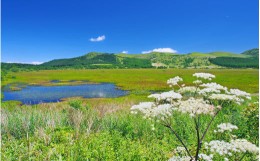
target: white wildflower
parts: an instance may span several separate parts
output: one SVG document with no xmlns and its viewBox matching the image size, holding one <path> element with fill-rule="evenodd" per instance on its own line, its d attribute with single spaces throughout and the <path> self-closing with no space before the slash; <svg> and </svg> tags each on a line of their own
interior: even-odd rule
<svg viewBox="0 0 260 161">
<path fill-rule="evenodd" d="M 230 123 L 224 123 L 220 124 L 216 127 L 219 128 L 215 131 L 221 133 L 222 133 L 226 131 L 230 131 L 230 132 L 235 129 L 238 129 L 238 127 L 234 125 L 233 125 Z"/>
<path fill-rule="evenodd" d="M 218 153 L 220 155 L 228 155 L 233 148 L 233 146 L 229 143 L 224 141 L 214 140 L 212 141 L 208 142 L 210 143 L 205 143 L 205 148 L 210 150 L 213 153 Z"/>
<path fill-rule="evenodd" d="M 160 101 L 165 100 L 169 102 L 172 100 L 179 99 L 183 98 L 182 97 L 181 94 L 177 93 L 173 91 L 168 91 L 170 92 L 164 92 L 160 94 L 153 94 L 148 96 L 148 98 L 154 98 L 157 100 L 155 101 Z"/>
<path fill-rule="evenodd" d="M 201 84 L 203 82 L 200 80 L 197 80 L 193 81 L 193 84 Z"/>
<path fill-rule="evenodd" d="M 188 93 L 186 92 L 192 93 L 196 92 L 196 87 L 192 86 L 185 86 L 187 87 L 183 87 L 178 90 L 179 93 Z M 199 90 L 198 88 L 197 90 Z"/>
<path fill-rule="evenodd" d="M 221 94 L 213 94 L 208 98 L 215 100 L 219 100 L 232 101 L 236 100 L 237 97 L 233 95 Z"/>
<path fill-rule="evenodd" d="M 214 113 L 215 107 L 213 105 L 207 104 L 207 102 L 202 99 L 198 99 L 190 98 L 187 100 L 183 101 L 179 101 L 179 107 L 178 105 L 177 110 L 183 113 L 187 113 L 191 115 L 189 116 L 193 116 L 192 117 L 196 115 L 204 114 L 208 114 L 213 115 Z"/>
<path fill-rule="evenodd" d="M 198 155 L 199 157 L 200 158 L 206 161 L 213 161 L 213 155 L 212 154 L 208 155 L 204 154 L 200 154 Z"/>
<path fill-rule="evenodd" d="M 235 140 L 231 140 L 231 144 L 233 147 L 233 151 L 236 152 L 246 152 L 258 154 L 259 150 L 259 148 L 255 145 L 251 143 L 244 139 L 237 139 Z"/>
<path fill-rule="evenodd" d="M 227 91 L 227 87 L 225 87 L 221 85 L 214 82 L 210 82 L 212 83 L 206 83 L 199 85 L 202 87 L 210 88 L 214 89 L 219 90 Z"/>
<path fill-rule="evenodd" d="M 215 78 L 215 75 L 208 73 L 196 73 L 192 75 L 198 78 L 201 78 L 209 80 L 212 80 L 212 78 Z"/>
<path fill-rule="evenodd" d="M 250 94 L 244 91 L 242 91 L 238 89 L 230 89 L 230 94 L 236 95 L 236 96 L 240 97 L 244 97 L 248 99 L 251 99 Z"/>
<path fill-rule="evenodd" d="M 155 104 L 152 102 L 142 102 L 137 105 L 132 106 L 131 109 L 132 113 L 136 114 L 138 112 L 142 113 L 144 116 L 144 118 L 149 118 L 151 115 L 151 110 L 153 106 L 154 108 Z"/>
<path fill-rule="evenodd" d="M 131 109 L 132 113 L 136 113 L 139 112 L 143 114 L 145 119 L 146 118 L 148 119 L 157 118 L 163 120 L 172 115 L 173 110 L 176 109 L 170 104 L 162 104 L 157 106 L 152 102 L 144 102 L 137 105 L 135 105 L 131 107 Z"/>
<path fill-rule="evenodd" d="M 255 145 L 251 143 L 244 139 L 238 139 L 234 140 L 231 140 L 230 144 L 229 142 L 214 140 L 208 143 L 205 143 L 205 148 L 210 150 L 213 153 L 218 153 L 218 154 L 223 156 L 224 155 L 232 156 L 232 152 L 246 152 L 258 154 L 259 150 L 259 148 Z"/>
<path fill-rule="evenodd" d="M 167 161 L 189 161 L 192 159 L 190 157 L 186 156 L 181 157 L 179 156 L 174 156 Z"/>
<path fill-rule="evenodd" d="M 221 91 L 217 89 L 213 88 L 203 88 L 205 89 L 201 89 L 198 93 L 198 94 L 206 96 L 207 94 L 212 93 L 220 93 Z"/>
<path fill-rule="evenodd" d="M 220 94 L 213 94 L 208 98 L 214 100 L 228 101 L 232 101 L 240 105 L 243 101 L 244 103 L 244 99 L 236 97 L 235 95 Z"/>
<path fill-rule="evenodd" d="M 163 105 L 159 105 L 151 109 L 151 113 L 150 111 L 152 117 L 157 117 L 161 119 L 165 119 L 170 116 L 172 115 L 172 111 L 174 110 L 173 106 L 170 104 L 161 104 Z"/>
<path fill-rule="evenodd" d="M 173 78 L 169 78 L 171 79 L 167 80 L 167 84 L 171 85 L 172 86 L 177 85 L 179 81 L 183 81 L 183 79 L 181 77 L 177 76 Z"/>
</svg>

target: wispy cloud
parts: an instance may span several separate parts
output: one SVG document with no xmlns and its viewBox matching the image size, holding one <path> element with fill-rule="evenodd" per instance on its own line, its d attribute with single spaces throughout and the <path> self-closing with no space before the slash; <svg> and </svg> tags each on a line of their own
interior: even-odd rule
<svg viewBox="0 0 260 161">
<path fill-rule="evenodd" d="M 123 51 L 120 53 L 128 54 L 128 51 Z"/>
<path fill-rule="evenodd" d="M 106 35 L 101 35 L 103 36 L 99 36 L 96 38 L 90 38 L 89 40 L 92 42 L 97 42 L 104 41 L 106 37 L 104 36 Z"/>
<path fill-rule="evenodd" d="M 13 62 L 9 61 L 5 63 L 14 63 L 25 64 L 29 64 L 38 65 L 44 63 L 44 62 L 35 61 L 31 62 L 23 62 L 15 61 Z"/>
<path fill-rule="evenodd" d="M 156 49 L 146 51 L 142 51 L 142 54 L 145 54 L 153 52 L 159 52 L 172 53 L 177 53 L 177 50 L 175 50 L 171 48 L 154 48 Z"/>
</svg>

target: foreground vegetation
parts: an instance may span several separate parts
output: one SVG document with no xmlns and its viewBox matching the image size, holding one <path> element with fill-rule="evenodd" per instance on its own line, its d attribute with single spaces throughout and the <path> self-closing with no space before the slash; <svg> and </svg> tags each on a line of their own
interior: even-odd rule
<svg viewBox="0 0 260 161">
<path fill-rule="evenodd" d="M 105 104 L 101 103 L 92 106 L 86 101 L 76 100 L 72 100 L 65 103 L 53 104 L 46 104 L 30 106 L 24 105 L 21 106 L 13 104 L 3 103 L 1 111 L 2 155 L 2 160 L 126 160 L 165 160 L 169 159 L 174 153 L 174 149 L 181 144 L 173 137 L 171 132 L 159 125 L 155 125 L 155 130 L 152 130 L 151 125 L 149 120 L 143 120 L 141 115 L 134 115 L 130 114 L 129 108 L 138 101 L 125 100 L 120 104 Z M 258 104 L 253 103 L 259 99 L 254 97 L 251 104 L 247 106 L 235 106 L 227 113 L 220 113 L 212 125 L 212 129 L 222 122 L 231 122 L 240 128 L 234 132 L 239 137 L 244 138 L 258 145 Z M 186 140 L 189 145 L 196 145 L 196 140 L 193 132 L 193 121 L 190 121 L 189 116 L 176 115 L 176 125 L 180 124 L 186 127 L 184 130 L 181 126 L 175 126 L 181 137 Z M 206 136 L 205 140 L 212 140 L 216 136 L 213 132 Z M 201 121 L 207 121 L 207 118 Z M 251 160 L 246 157 L 245 160 Z M 142 101 L 145 101 L 143 97 Z"/>
<path fill-rule="evenodd" d="M 1 154 L 2 160 L 167 160 L 177 153 L 174 149 L 181 145 L 176 137 L 173 137 L 172 132 L 161 125 L 155 124 L 153 130 L 150 120 L 144 120 L 142 115 L 134 115 L 130 114 L 130 108 L 135 104 L 145 101 L 154 101 L 146 96 L 150 94 L 155 90 L 159 91 L 170 90 L 165 81 L 176 75 L 183 77 L 186 86 L 196 79 L 191 76 L 194 72 L 209 72 L 216 75 L 215 81 L 224 85 L 230 88 L 237 88 L 252 93 L 258 93 L 258 70 L 236 70 L 232 69 L 220 70 L 198 70 L 190 69 L 184 70 L 178 69 L 141 69 L 109 70 L 101 69 L 99 70 L 56 70 L 32 72 L 26 72 L 10 73 L 2 83 L 3 85 L 20 83 L 50 85 L 50 80 L 61 80 L 60 84 L 68 83 L 71 80 L 78 80 L 96 82 L 109 82 L 114 83 L 123 89 L 131 90 L 130 95 L 117 98 L 97 98 L 93 99 L 69 98 L 64 102 L 33 105 L 20 105 L 19 102 L 2 102 L 1 107 L 1 123 L 2 145 Z M 233 134 L 240 138 L 244 138 L 258 146 L 259 142 L 258 127 L 258 96 L 253 96 L 252 99 L 247 101 L 241 106 L 235 104 L 227 110 L 221 111 L 216 118 L 208 134 L 205 138 L 205 141 L 214 140 L 217 136 L 213 131 L 221 122 L 230 122 L 238 126 L 239 130 L 235 130 Z M 193 120 L 191 120 L 189 115 L 174 115 L 175 119 L 174 128 L 190 147 L 194 147 L 197 143 Z M 254 156 L 246 155 L 243 160 L 251 161 Z M 208 122 L 210 118 L 206 116 L 199 121 L 204 122 Z M 226 139 L 230 136 L 221 135 L 222 139 Z M 190 150 L 194 152 L 195 148 Z"/>
</svg>

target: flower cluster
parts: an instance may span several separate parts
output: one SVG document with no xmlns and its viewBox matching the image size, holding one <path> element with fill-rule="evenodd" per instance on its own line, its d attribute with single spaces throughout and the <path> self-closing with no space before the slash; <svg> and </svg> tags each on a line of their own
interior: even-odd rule
<svg viewBox="0 0 260 161">
<path fill-rule="evenodd" d="M 153 106 L 154 106 L 156 105 L 152 102 L 142 102 L 137 105 L 132 106 L 131 109 L 131 113 L 136 114 L 138 113 L 136 112 L 139 112 L 143 114 L 144 116 L 144 118 L 146 118 L 150 117 L 151 113 L 150 115 L 151 112 L 150 112 Z"/>
<path fill-rule="evenodd" d="M 165 104 L 157 105 L 152 102 L 144 102 L 137 105 L 135 105 L 131 107 L 131 111 L 133 114 L 137 114 L 138 112 L 144 115 L 144 118 L 150 119 L 153 118 L 157 118 L 163 120 L 164 120 L 168 117 L 172 115 L 172 113 L 175 108 L 170 104 Z"/>
<path fill-rule="evenodd" d="M 178 105 L 177 110 L 183 113 L 187 113 L 192 117 L 196 115 L 204 114 L 208 114 L 213 115 L 215 110 L 215 108 L 214 106 L 209 104 L 205 101 L 202 99 L 196 99 L 192 97 L 187 100 L 181 101 L 179 103 L 179 107 Z"/>
<path fill-rule="evenodd" d="M 194 82 L 192 83 L 197 85 L 202 83 L 202 81 L 200 80 L 199 80 L 192 81 Z"/>
<path fill-rule="evenodd" d="M 202 78 L 208 80 L 212 80 L 212 78 L 216 78 L 214 77 L 216 76 L 209 73 L 196 73 L 192 75 L 198 78 Z"/>
<path fill-rule="evenodd" d="M 173 100 L 177 99 L 181 99 L 182 97 L 182 95 L 173 91 L 168 91 L 170 92 L 164 92 L 160 94 L 152 94 L 147 97 L 150 98 L 155 98 L 157 102 L 162 101 L 166 101 L 171 102 Z"/>
<path fill-rule="evenodd" d="M 184 80 L 178 76 L 177 76 L 168 80 L 167 84 L 171 86 L 175 86 L 179 88 L 166 92 L 148 95 L 148 98 L 154 98 L 155 102 L 144 102 L 131 107 L 131 113 L 135 114 L 137 113 L 141 113 L 145 119 L 154 120 L 171 129 L 177 137 L 178 136 L 174 131 L 175 129 L 171 127 L 171 119 L 174 113 L 182 113 L 187 114 L 194 118 L 197 130 L 197 131 L 201 131 L 197 125 L 196 120 L 197 118 L 199 122 L 199 116 L 204 115 L 209 115 L 214 116 L 208 126 L 209 127 L 221 108 L 220 103 L 224 108 L 228 103 L 232 103 L 234 102 L 238 104 L 244 102 L 244 99 L 251 99 L 250 94 L 246 92 L 236 89 L 232 89 L 228 90 L 228 88 L 214 82 L 208 83 L 203 83 L 201 79 L 211 80 L 216 77 L 209 73 L 196 73 L 192 75 L 199 78 L 193 82 L 194 86 L 180 85 L 177 83 Z M 189 156 L 189 157 L 185 155 L 190 154 L 189 151 L 179 138 L 178 138 L 183 145 L 183 147 L 177 147 L 175 151 L 176 156 L 174 156 L 168 161 L 189 161 L 199 157 L 200 160 L 213 161 L 213 154 L 218 154 L 223 157 L 225 161 L 228 161 L 234 154 L 232 153 L 242 153 L 246 152 L 251 153 L 258 153 L 258 147 L 244 139 L 238 139 L 234 135 L 229 142 L 221 140 L 214 140 L 204 144 L 209 153 L 205 154 L 199 154 L 199 149 L 196 153 L 197 157 Z M 214 132 L 218 133 L 222 133 L 227 131 L 231 132 L 233 130 L 238 129 L 238 127 L 229 123 L 220 123 Z M 154 123 L 151 126 L 153 131 L 155 128 Z M 197 142 L 201 144 L 202 139 Z M 202 134 L 204 135 L 207 131 Z"/>
<path fill-rule="evenodd" d="M 213 155 L 212 154 L 208 155 L 204 154 L 200 154 L 198 155 L 200 159 L 202 159 L 206 161 L 213 161 Z"/>
<path fill-rule="evenodd" d="M 234 139 L 236 140 L 231 140 L 231 142 L 230 142 L 233 147 L 233 151 L 236 152 L 247 152 L 257 154 L 259 152 L 259 148 L 255 145 L 251 143 L 244 139 Z"/>
<path fill-rule="evenodd" d="M 191 160 L 191 158 L 187 156 L 179 157 L 181 156 L 174 156 L 167 161 L 194 161 L 196 160 Z"/>
<path fill-rule="evenodd" d="M 259 148 L 255 145 L 251 143 L 244 139 L 234 139 L 236 140 L 232 140 L 229 142 L 222 141 L 216 140 L 214 140 L 208 143 L 205 143 L 205 148 L 211 150 L 209 151 L 213 153 L 217 153 L 220 155 L 225 156 L 223 155 L 232 156 L 232 153 L 241 152 L 246 152 L 251 153 L 258 154 L 259 150 Z"/>
<path fill-rule="evenodd" d="M 220 93 L 221 91 L 217 89 L 213 88 L 205 88 L 200 90 L 197 92 L 201 95 L 205 96 L 209 94 L 216 93 Z"/>
<path fill-rule="evenodd" d="M 227 87 L 225 87 L 214 82 L 210 82 L 212 83 L 206 83 L 199 85 L 202 87 L 210 88 L 214 89 L 219 90 L 227 91 Z"/>
<path fill-rule="evenodd" d="M 230 132 L 235 129 L 237 129 L 239 128 L 235 125 L 230 124 L 232 123 L 221 123 L 223 124 L 219 124 L 217 127 L 218 129 L 213 132 L 217 132 L 222 133 L 226 131 L 230 131 Z"/>
<path fill-rule="evenodd" d="M 243 101 L 244 103 L 244 99 L 241 98 L 234 95 L 222 94 L 211 94 L 213 95 L 209 96 L 209 99 L 214 100 L 218 100 L 225 101 L 234 102 L 240 105 Z"/>
<path fill-rule="evenodd" d="M 169 84 L 171 86 L 177 85 L 179 81 L 183 81 L 183 79 L 181 77 L 177 76 L 173 78 L 172 78 L 168 80 L 167 79 L 167 84 Z"/>
<path fill-rule="evenodd" d="M 230 89 L 230 92 L 229 93 L 239 97 L 244 97 L 248 99 L 251 99 L 250 94 L 246 92 L 242 91 L 238 89 Z"/>
<path fill-rule="evenodd" d="M 232 153 L 231 152 L 233 148 L 233 147 L 230 143 L 220 140 L 222 141 L 218 140 L 213 140 L 208 143 L 205 143 L 205 148 L 209 150 L 210 150 L 210 152 L 214 153 L 218 153 L 220 155 L 227 155 L 232 156 Z"/>
<path fill-rule="evenodd" d="M 186 92 L 192 93 L 194 93 L 199 90 L 195 87 L 193 86 L 185 86 L 187 87 L 183 87 L 178 90 L 178 92 L 183 94 L 184 93 L 188 93 Z"/>
</svg>

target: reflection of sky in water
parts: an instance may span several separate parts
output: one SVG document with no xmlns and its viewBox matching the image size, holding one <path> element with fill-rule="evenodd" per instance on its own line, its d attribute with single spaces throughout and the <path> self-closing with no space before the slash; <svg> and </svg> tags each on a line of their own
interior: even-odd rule
<svg viewBox="0 0 260 161">
<path fill-rule="evenodd" d="M 116 97 L 122 96 L 127 94 L 128 92 L 123 90 L 117 89 L 115 85 L 113 84 L 103 83 L 105 84 L 87 84 L 83 85 L 67 86 L 29 86 L 19 91 L 4 91 L 4 97 L 3 101 L 13 100 L 17 100 L 22 102 L 26 104 L 35 104 L 43 102 L 56 102 L 60 100 L 61 98 L 74 97 L 79 96 L 87 98 Z"/>
</svg>

